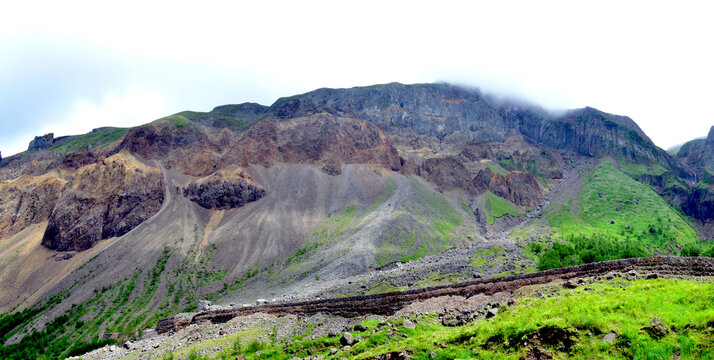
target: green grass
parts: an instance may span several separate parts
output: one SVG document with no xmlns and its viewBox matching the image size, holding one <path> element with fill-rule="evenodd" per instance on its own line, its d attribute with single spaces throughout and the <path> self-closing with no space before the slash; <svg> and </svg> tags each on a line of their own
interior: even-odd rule
<svg viewBox="0 0 714 360">
<path fill-rule="evenodd" d="M 215 127 L 222 128 L 222 127 L 234 129 L 240 128 L 246 125 L 248 123 L 241 119 L 236 119 L 231 117 L 219 116 L 214 120 L 213 125 Z"/>
<path fill-rule="evenodd" d="M 508 175 L 508 172 L 503 169 L 502 168 L 492 164 L 489 164 L 488 167 L 490 169 L 495 173 L 499 174 L 505 177 Z"/>
<path fill-rule="evenodd" d="M 494 224 L 496 218 L 502 217 L 507 214 L 514 216 L 519 216 L 521 215 L 517 208 L 509 201 L 492 193 L 493 192 L 488 191 L 485 195 L 485 199 L 484 208 L 488 215 L 487 222 L 490 224 Z"/>
<path fill-rule="evenodd" d="M 579 194 L 579 217 L 587 224 L 596 229 L 625 238 L 636 238 L 646 244 L 661 249 L 668 244 L 670 239 L 680 244 L 690 244 L 699 241 L 696 233 L 683 218 L 661 197 L 651 188 L 634 180 L 622 172 L 616 169 L 611 161 L 604 161 L 593 169 L 586 177 Z"/>
<path fill-rule="evenodd" d="M 685 218 L 650 187 L 634 180 L 629 176 L 616 168 L 611 160 L 606 160 L 593 168 L 586 177 L 579 193 L 579 209 L 574 209 L 572 197 L 566 204 L 552 204 L 544 211 L 546 220 L 557 232 L 550 243 L 541 242 L 538 254 L 538 269 L 545 269 L 613 259 L 646 256 L 664 252 L 678 255 L 682 246 L 682 255 L 707 255 L 714 250 L 709 250 L 709 246 L 698 239 L 697 235 Z M 622 166 L 630 173 L 661 172 L 665 169 L 656 167 L 652 170 L 644 165 L 627 164 Z"/>
<path fill-rule="evenodd" d="M 409 186 L 414 192 L 407 202 L 399 211 L 395 212 L 395 216 L 406 216 L 409 220 L 403 219 L 395 223 L 392 229 L 384 232 L 382 241 L 378 247 L 374 257 L 379 267 L 396 261 L 406 262 L 447 250 L 456 244 L 459 239 L 458 230 L 463 220 L 460 214 L 442 194 L 429 188 L 416 179 L 410 179 Z M 466 204 L 462 203 L 462 207 Z"/>
<path fill-rule="evenodd" d="M 475 251 L 470 264 L 476 268 L 480 268 L 486 266 L 492 267 L 505 261 L 506 257 L 507 257 L 503 249 L 499 246 L 495 246 L 488 248 Z"/>
<path fill-rule="evenodd" d="M 406 352 L 414 359 L 430 359 L 432 352 L 435 359 L 522 359 L 536 347 L 556 359 L 671 359 L 677 354 L 682 359 L 714 359 L 714 307 L 714 283 L 660 278 L 656 279 L 631 281 L 620 279 L 587 285 L 589 292 L 583 286 L 573 290 L 562 290 L 560 286 L 550 285 L 525 288 L 517 293 L 518 305 L 503 308 L 494 318 L 487 320 L 483 318 L 462 326 L 444 327 L 435 313 L 410 318 L 417 326 L 413 331 L 402 326 L 402 318 L 390 318 L 382 327 L 377 320 L 369 319 L 360 322 L 369 328 L 365 332 L 350 331 L 355 336 L 361 336 L 363 340 L 346 351 L 339 351 L 334 358 L 355 359 L 371 359 L 387 353 Z M 326 335 L 315 337 L 313 327 L 307 326 L 304 332 L 281 339 L 267 333 L 272 331 L 262 323 L 242 332 L 216 339 L 200 341 L 177 350 L 164 358 L 235 359 L 238 355 L 245 355 L 246 359 L 269 359 L 284 360 L 319 355 L 328 357 L 330 348 L 340 348 L 339 335 L 332 337 Z M 643 330 L 655 316 L 670 330 L 663 338 L 655 339 Z M 616 336 L 613 343 L 602 342 L 603 336 L 612 331 Z M 199 351 L 223 347 L 199 358 Z"/>
<path fill-rule="evenodd" d="M 534 298 L 520 299 L 518 307 L 497 316 L 494 321 L 481 324 L 465 331 L 452 339 L 457 343 L 462 341 L 475 350 L 474 355 L 486 358 L 517 358 L 524 355 L 528 347 L 521 344 L 529 343 L 533 335 L 544 329 L 556 329 L 563 333 L 568 333 L 575 343 L 568 352 L 546 344 L 545 349 L 568 358 L 601 358 L 670 359 L 678 350 L 683 358 L 713 358 L 714 354 L 711 350 L 714 338 L 709 328 L 714 320 L 714 308 L 708 305 L 714 301 L 714 284 L 665 279 L 629 281 L 622 281 L 590 285 L 594 290 L 586 292 L 581 288 L 575 290 L 573 295 L 564 290 L 552 298 Z M 670 335 L 658 340 L 652 338 L 640 329 L 648 325 L 653 316 L 658 318 L 673 331 Z M 613 345 L 601 342 L 603 335 L 612 331 L 618 336 Z"/>
<path fill-rule="evenodd" d="M 106 128 L 100 130 L 88 133 L 83 135 L 73 136 L 50 148 L 49 150 L 59 151 L 66 153 L 80 151 L 85 151 L 102 148 L 110 144 L 119 139 L 131 129 L 129 128 Z"/>
<path fill-rule="evenodd" d="M 151 123 L 162 124 L 164 127 L 169 126 L 178 128 L 192 124 L 192 122 L 185 116 L 180 113 L 158 119 Z"/>
</svg>

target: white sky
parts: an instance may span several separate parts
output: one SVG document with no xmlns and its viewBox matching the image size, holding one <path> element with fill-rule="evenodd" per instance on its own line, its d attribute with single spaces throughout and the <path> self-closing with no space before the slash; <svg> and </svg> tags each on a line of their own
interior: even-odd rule
<svg viewBox="0 0 714 360">
<path fill-rule="evenodd" d="M 396 81 L 406 83 L 444 81 L 482 87 L 483 91 L 521 96 L 549 108 L 595 107 L 604 111 L 632 117 L 658 146 L 665 148 L 707 134 L 714 118 L 709 108 L 714 95 L 713 5 L 705 1 L 591 1 L 430 1 L 381 1 L 191 2 L 109 2 L 99 1 L 5 1 L 0 12 L 0 151 L 6 156 L 24 150 L 33 136 L 53 131 L 56 136 L 83 133 L 100 126 L 135 126 L 184 109 L 207 111 L 218 105 L 251 101 L 269 105 L 278 98 L 325 87 L 348 87 Z"/>
</svg>

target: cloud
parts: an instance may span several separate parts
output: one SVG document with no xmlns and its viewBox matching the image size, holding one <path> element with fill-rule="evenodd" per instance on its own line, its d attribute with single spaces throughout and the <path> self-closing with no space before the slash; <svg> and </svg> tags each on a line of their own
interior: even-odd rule
<svg viewBox="0 0 714 360">
<path fill-rule="evenodd" d="M 691 7 L 649 3 L 605 1 L 585 5 L 569 1 L 450 2 L 438 5 L 410 1 L 345 3 L 333 2 L 232 2 L 208 1 L 199 6 L 177 2 L 124 2 L 116 5 L 93 1 L 46 2 L 41 4 L 14 1 L 3 8 L 0 32 L 0 148 L 6 155 L 24 148 L 31 137 L 46 129 L 63 136 L 85 124 L 88 132 L 97 119 L 145 122 L 155 119 L 153 103 L 141 99 L 161 96 L 165 115 L 184 110 L 207 111 L 218 105 L 251 101 L 269 105 L 276 99 L 324 87 L 348 87 L 397 81 L 405 83 L 445 81 L 480 87 L 483 91 L 524 98 L 550 108 L 592 106 L 608 112 L 631 116 L 656 143 L 663 147 L 705 134 L 713 122 L 707 107 L 714 81 L 714 49 L 705 45 L 714 29 L 706 3 Z"/>
</svg>

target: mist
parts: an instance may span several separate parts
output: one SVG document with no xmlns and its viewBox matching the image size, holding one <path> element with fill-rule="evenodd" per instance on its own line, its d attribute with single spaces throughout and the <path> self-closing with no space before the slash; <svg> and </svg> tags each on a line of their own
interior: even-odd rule
<svg viewBox="0 0 714 360">
<path fill-rule="evenodd" d="M 606 112 L 630 116 L 658 146 L 665 148 L 706 134 L 714 121 L 708 109 L 714 81 L 714 50 L 706 46 L 714 25 L 708 18 L 707 4 L 673 8 L 667 4 L 604 2 L 583 5 L 565 1 L 536 4 L 526 1 L 502 3 L 480 2 L 458 3 L 445 6 L 396 1 L 386 4 L 368 1 L 356 5 L 325 2 L 274 2 L 247 4 L 215 1 L 200 7 L 167 2 L 144 3 L 128 1 L 118 7 L 94 2 L 46 3 L 38 13 L 36 4 L 11 3 L 0 26 L 0 149 L 5 157 L 24 150 L 32 137 L 53 131 L 56 136 L 84 133 L 101 126 L 135 126 L 183 110 L 208 111 L 216 106 L 231 103 L 255 102 L 268 105 L 280 97 L 302 93 L 323 87 L 351 87 L 393 82 L 418 83 L 442 81 L 480 89 L 496 98 L 536 104 L 552 112 L 591 106 Z"/>
</svg>

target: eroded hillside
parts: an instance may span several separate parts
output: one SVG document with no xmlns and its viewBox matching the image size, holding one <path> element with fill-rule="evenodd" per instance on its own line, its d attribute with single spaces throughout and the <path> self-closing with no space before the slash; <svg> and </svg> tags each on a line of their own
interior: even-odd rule
<svg viewBox="0 0 714 360">
<path fill-rule="evenodd" d="M 0 318 L 3 344 L 45 341 L 44 353 L 59 356 L 101 345 L 104 334 L 130 339 L 162 317 L 195 309 L 199 298 L 221 303 L 251 303 L 259 298 L 282 300 L 384 292 L 624 257 L 707 252 L 706 231 L 712 213 L 707 204 L 712 191 L 704 163 L 708 149 L 699 143 L 684 146 L 676 159 L 654 145 L 631 119 L 588 108 L 553 114 L 536 106 L 494 99 L 477 91 L 444 84 L 403 85 L 391 84 L 348 89 L 322 89 L 277 101 L 269 107 L 256 104 L 225 105 L 206 113 L 186 111 L 131 129 L 104 128 L 75 137 L 38 136 L 25 152 L 0 161 L 0 268 L 0 309 L 17 315 Z M 32 328 L 51 330 L 29 336 Z"/>
</svg>

